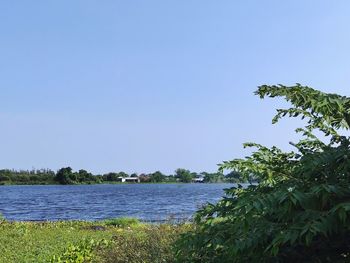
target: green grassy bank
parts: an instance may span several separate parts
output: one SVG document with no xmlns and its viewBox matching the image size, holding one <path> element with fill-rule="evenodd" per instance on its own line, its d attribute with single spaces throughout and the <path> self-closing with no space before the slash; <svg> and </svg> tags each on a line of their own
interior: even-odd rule
<svg viewBox="0 0 350 263">
<path fill-rule="evenodd" d="M 106 263 L 111 262 L 174 262 L 174 257 L 173 244 L 180 234 L 188 230 L 191 226 L 187 224 L 178 225 L 168 224 L 144 224 L 135 219 L 128 219 L 122 218 L 96 222 L 67 221 L 57 222 L 9 222 L 4 220 L 0 221 L 0 263 L 14 263 L 31 262 L 39 263 L 44 262 L 59 263 L 98 262 Z"/>
</svg>

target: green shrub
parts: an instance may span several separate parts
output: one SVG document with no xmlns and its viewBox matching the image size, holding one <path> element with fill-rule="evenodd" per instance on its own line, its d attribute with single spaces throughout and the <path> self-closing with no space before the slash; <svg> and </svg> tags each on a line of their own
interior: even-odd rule
<svg viewBox="0 0 350 263">
<path fill-rule="evenodd" d="M 95 259 L 94 250 L 103 248 L 108 247 L 109 241 L 105 240 L 96 241 L 92 239 L 88 240 L 89 239 L 86 239 L 81 241 L 76 245 L 72 244 L 68 246 L 64 252 L 60 255 L 55 255 L 51 258 L 50 263 L 82 263 L 97 262 L 93 260 Z"/>
<path fill-rule="evenodd" d="M 310 88 L 297 85 L 292 87 L 276 86 L 261 86 L 256 93 L 261 97 L 283 97 L 293 105 L 290 109 L 278 109 L 273 122 L 277 122 L 282 116 L 299 117 L 307 120 L 305 128 L 295 130 L 305 136 L 297 143 L 291 143 L 298 151 L 285 153 L 276 147 L 268 148 L 258 144 L 249 143 L 244 146 L 258 148 L 253 154 L 245 159 L 237 159 L 222 163 L 220 170 L 229 169 L 239 172 L 247 178 L 253 175 L 259 179 L 259 185 L 253 185 L 245 189 L 239 186 L 226 190 L 227 196 L 215 205 L 208 205 L 196 214 L 194 230 L 184 235 L 177 244 L 177 258 L 179 262 L 326 262 L 349 262 L 350 248 L 350 141 L 348 136 L 340 135 L 340 131 L 347 134 L 350 126 L 350 98 L 332 94 L 326 94 Z M 322 140 L 315 136 L 315 131 L 323 133 Z"/>
</svg>

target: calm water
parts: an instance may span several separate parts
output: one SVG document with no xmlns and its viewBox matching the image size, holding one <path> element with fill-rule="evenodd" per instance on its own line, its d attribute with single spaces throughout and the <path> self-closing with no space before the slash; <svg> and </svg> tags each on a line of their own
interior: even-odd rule
<svg viewBox="0 0 350 263">
<path fill-rule="evenodd" d="M 224 194 L 223 189 L 228 188 L 233 185 L 227 184 L 119 184 L 117 185 L 100 185 L 50 186 L 0 186 L 0 212 L 9 220 L 95 220 L 118 217 L 135 217 L 147 221 L 159 221 L 166 220 L 170 218 L 179 219 L 189 219 L 199 207 L 207 202 L 217 202 Z"/>
</svg>

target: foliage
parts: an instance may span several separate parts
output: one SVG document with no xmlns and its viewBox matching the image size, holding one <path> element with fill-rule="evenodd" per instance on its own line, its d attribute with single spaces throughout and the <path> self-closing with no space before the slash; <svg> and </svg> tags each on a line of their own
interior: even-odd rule
<svg viewBox="0 0 350 263">
<path fill-rule="evenodd" d="M 247 143 L 244 147 L 255 147 L 256 151 L 249 157 L 225 162 L 220 166 L 220 170 L 228 169 L 239 172 L 247 178 L 253 175 L 259 179 L 260 183 L 246 188 L 239 186 L 226 190 L 227 195 L 216 205 L 209 204 L 197 213 L 195 221 L 195 229 L 182 237 L 178 244 L 177 255 L 179 262 L 347 262 L 350 255 L 350 138 L 340 133 L 347 134 L 350 126 L 350 98 L 332 94 L 327 94 L 298 84 L 292 87 L 278 86 L 260 86 L 256 94 L 262 97 L 282 97 L 291 103 L 292 107 L 288 109 L 278 109 L 273 121 L 275 123 L 284 116 L 295 117 L 299 116 L 307 122 L 304 128 L 297 129 L 303 136 L 299 142 L 291 144 L 295 147 L 296 152 L 284 152 L 276 147 L 269 148 L 255 143 Z M 323 133 L 322 140 L 315 136 L 315 131 Z"/>
<path fill-rule="evenodd" d="M 113 172 L 103 175 L 103 180 L 106 181 L 118 181 L 118 177 L 119 177 L 118 173 L 114 173 Z"/>
<path fill-rule="evenodd" d="M 141 183 L 146 183 L 150 182 L 150 176 L 146 174 L 140 174 L 139 177 Z"/>
<path fill-rule="evenodd" d="M 188 183 L 192 181 L 192 175 L 190 171 L 185 169 L 179 168 L 175 171 L 175 177 L 179 179 L 181 182 Z"/>
<path fill-rule="evenodd" d="M 227 174 L 225 176 L 228 181 L 232 183 L 240 183 L 241 178 L 241 174 L 239 172 L 235 171 L 232 171 Z"/>
<path fill-rule="evenodd" d="M 138 175 L 134 173 L 130 175 L 124 172 L 111 172 L 101 175 L 95 175 L 81 168 L 78 172 L 74 172 L 71 167 L 65 167 L 58 170 L 57 173 L 49 169 L 33 170 L 30 171 L 24 170 L 19 171 L 6 169 L 0 170 L 0 185 L 16 184 L 19 185 L 33 185 L 37 184 L 41 185 L 50 184 L 61 184 L 65 185 L 80 184 L 121 183 L 121 177 L 138 177 L 141 183 L 170 183 L 179 182 L 189 183 L 193 180 L 191 179 L 200 176 L 196 173 L 185 169 L 177 169 L 175 175 L 166 175 L 158 171 L 148 174 L 142 174 Z M 229 182 L 233 183 L 242 182 L 242 177 L 237 178 L 234 180 L 228 177 L 223 177 L 222 173 L 212 173 L 202 172 L 207 175 L 207 182 L 215 183 L 220 182 Z"/>
<path fill-rule="evenodd" d="M 64 167 L 66 168 L 62 168 L 59 170 L 58 171 L 55 178 L 60 184 L 71 184 L 77 181 L 77 177 L 75 173 L 72 172 L 72 168 L 70 167 Z"/>
<path fill-rule="evenodd" d="M 140 223 L 136 224 L 129 224 L 128 227 L 119 227 L 104 221 L 98 222 L 71 221 L 53 222 L 9 222 L 0 220 L 0 263 L 17 263 L 22 262 L 31 263 L 44 263 L 49 262 L 53 263 L 122 262 L 171 262 L 171 260 L 167 261 L 161 261 L 161 259 L 174 259 L 173 243 L 178 237 L 182 233 L 190 229 L 191 225 L 186 224 L 178 225 L 160 224 L 162 225 Z M 138 259 L 143 261 L 134 261 L 136 252 Z M 154 259 L 158 257 L 159 261 L 155 260 L 149 261 L 149 259 Z"/>
<path fill-rule="evenodd" d="M 4 221 L 0 223 L 0 263 L 17 263 L 22 262 L 31 263 L 44 263 L 49 262 L 55 254 L 57 259 L 67 251 L 67 243 L 69 247 L 74 246 L 78 246 L 85 240 L 101 240 L 103 239 L 110 240 L 116 232 L 116 227 L 108 227 L 103 231 L 97 231 L 92 227 L 97 223 L 93 222 L 76 222 L 72 221 L 58 222 L 14 222 Z"/>
<path fill-rule="evenodd" d="M 31 171 L 23 170 L 18 171 L 6 169 L 2 169 L 1 171 L 0 169 L 0 185 L 3 184 L 8 184 L 12 183 L 21 184 L 51 184 L 55 183 L 55 172 L 51 170 L 48 169 L 32 170 Z"/>
<path fill-rule="evenodd" d="M 119 235 L 115 235 L 112 240 L 110 245 L 107 249 L 99 251 L 99 262 L 104 263 L 122 263 L 126 262 L 139 263 L 158 263 L 165 262 L 169 263 L 174 262 L 174 256 L 173 245 L 181 233 L 183 233 L 191 226 L 187 225 L 164 225 L 147 225 L 136 231 L 133 229 L 128 230 Z"/>
<path fill-rule="evenodd" d="M 98 249 L 102 249 L 106 248 L 111 243 L 104 239 L 97 241 L 93 239 L 85 239 L 76 244 L 77 245 L 71 244 L 69 245 L 62 254 L 62 255 L 57 256 L 57 255 L 52 256 L 51 260 L 50 258 L 50 263 L 87 263 L 96 262 L 94 259 L 96 258 L 94 252 Z"/>
<path fill-rule="evenodd" d="M 137 218 L 121 217 L 122 218 L 118 218 L 108 219 L 102 222 L 106 225 L 111 226 L 121 227 L 122 228 L 134 226 L 141 224 L 141 223 Z"/>
<path fill-rule="evenodd" d="M 215 173 L 211 173 L 203 172 L 201 173 L 204 177 L 204 182 L 209 183 L 220 183 L 225 181 L 225 179 L 224 174 L 220 172 Z"/>
<path fill-rule="evenodd" d="M 96 181 L 97 183 L 99 180 L 97 178 L 90 173 L 83 169 L 80 169 L 77 174 L 76 179 L 79 183 L 90 182 Z"/>
<path fill-rule="evenodd" d="M 153 182 L 163 182 L 165 178 L 165 175 L 160 172 L 161 171 L 157 171 L 155 172 L 150 175 L 150 181 Z"/>
</svg>

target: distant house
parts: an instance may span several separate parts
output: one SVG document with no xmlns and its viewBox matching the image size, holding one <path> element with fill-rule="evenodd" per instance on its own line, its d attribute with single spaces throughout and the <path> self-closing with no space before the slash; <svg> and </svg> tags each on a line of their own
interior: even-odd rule
<svg viewBox="0 0 350 263">
<path fill-rule="evenodd" d="M 204 177 L 200 177 L 196 178 L 193 178 L 192 181 L 194 183 L 204 183 Z"/>
<path fill-rule="evenodd" d="M 138 177 L 118 177 L 119 181 L 122 182 L 127 182 L 136 183 L 140 183 L 140 178 Z"/>
</svg>

